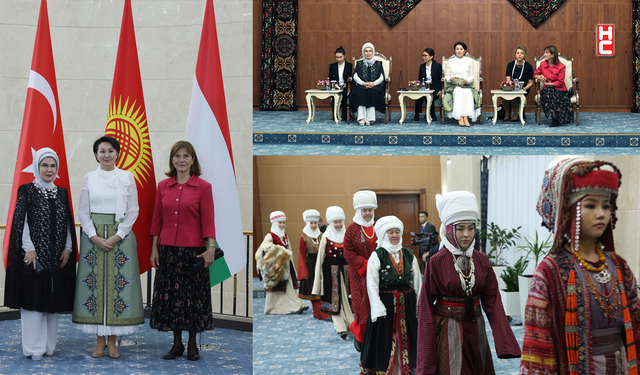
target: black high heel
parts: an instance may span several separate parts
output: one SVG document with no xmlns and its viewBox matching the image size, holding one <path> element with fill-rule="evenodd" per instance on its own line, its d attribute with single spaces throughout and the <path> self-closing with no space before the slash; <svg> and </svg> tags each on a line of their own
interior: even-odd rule
<svg viewBox="0 0 640 375">
<path fill-rule="evenodd" d="M 180 347 L 173 346 L 169 352 L 163 357 L 166 360 L 172 360 L 176 358 L 178 356 L 182 356 L 184 353 L 185 349 L 183 345 L 181 343 Z"/>
<path fill-rule="evenodd" d="M 188 349 L 187 359 L 191 361 L 198 361 L 200 358 L 197 346 L 191 347 L 193 346 L 189 346 Z M 193 352 L 194 350 L 195 352 L 195 353 Z"/>
</svg>

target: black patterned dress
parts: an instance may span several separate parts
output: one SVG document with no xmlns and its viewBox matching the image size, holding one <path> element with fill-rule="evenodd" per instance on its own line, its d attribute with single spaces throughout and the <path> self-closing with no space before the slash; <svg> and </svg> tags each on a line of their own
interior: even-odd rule
<svg viewBox="0 0 640 375">
<path fill-rule="evenodd" d="M 385 102 L 384 98 L 385 92 L 385 81 L 383 80 L 381 84 L 369 89 L 354 82 L 353 87 L 351 92 L 350 105 L 352 111 L 356 111 L 359 106 L 363 106 L 367 108 L 371 107 L 375 107 L 376 110 L 383 113 L 385 112 Z M 367 82 L 373 82 L 377 80 L 381 74 L 384 76 L 384 72 L 382 62 L 376 61 L 372 64 L 366 64 L 361 61 L 356 64 L 355 72 L 362 81 Z"/>
<path fill-rule="evenodd" d="M 75 285 L 76 253 L 77 245 L 67 190 L 57 186 L 53 193 L 48 195 L 38 189 L 33 182 L 19 187 L 11 229 L 6 271 L 4 306 L 46 313 L 55 313 L 73 311 Z M 25 255 L 22 245 L 22 240 L 25 216 L 28 224 L 31 239 L 35 247 L 38 261 L 44 269 L 38 276 L 33 269 L 32 265 L 26 266 L 23 261 Z M 67 264 L 61 269 L 60 258 L 66 242 L 68 230 L 71 230 L 73 245 Z"/>
<path fill-rule="evenodd" d="M 162 331 L 171 331 L 178 330 L 202 332 L 213 329 L 213 322 L 209 281 L 209 268 L 204 268 L 194 272 L 189 266 L 196 260 L 196 256 L 204 252 L 207 247 L 183 247 L 161 246 L 159 252 L 160 264 L 155 277 L 153 299 L 153 307 L 150 322 L 150 327 Z"/>
</svg>

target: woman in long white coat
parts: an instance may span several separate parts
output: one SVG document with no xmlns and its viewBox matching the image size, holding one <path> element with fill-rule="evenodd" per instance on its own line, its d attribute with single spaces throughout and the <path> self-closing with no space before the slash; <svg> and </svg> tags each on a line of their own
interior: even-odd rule
<svg viewBox="0 0 640 375">
<path fill-rule="evenodd" d="M 350 304 L 349 289 L 349 279 L 348 264 L 344 257 L 344 237 L 346 230 L 344 223 L 345 214 L 342 208 L 337 206 L 330 206 L 326 212 L 326 217 L 329 224 L 320 242 L 313 289 L 312 293 L 321 296 L 321 308 L 323 312 L 331 315 L 336 333 L 340 335 L 342 339 L 346 340 L 349 326 L 354 319 Z"/>
</svg>

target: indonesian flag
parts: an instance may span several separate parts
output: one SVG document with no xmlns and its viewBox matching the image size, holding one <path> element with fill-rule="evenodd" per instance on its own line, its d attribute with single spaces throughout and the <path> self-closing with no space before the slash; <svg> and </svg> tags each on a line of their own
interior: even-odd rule
<svg viewBox="0 0 640 375">
<path fill-rule="evenodd" d="M 193 144 L 199 158 L 202 172 L 202 178 L 211 183 L 213 192 L 215 222 L 217 241 L 225 255 L 213 263 L 209 270 L 211 287 L 218 284 L 241 270 L 246 263 L 245 249 L 230 137 L 216 28 L 213 4 L 212 0 L 207 0 L 189 114 L 185 139 Z"/>
<path fill-rule="evenodd" d="M 149 262 L 152 242 L 149 234 L 155 201 L 156 185 L 149 134 L 140 73 L 130 0 L 125 0 L 124 10 L 108 114 L 105 135 L 114 137 L 119 141 L 121 148 L 116 166 L 121 169 L 129 171 L 134 175 L 136 181 L 140 211 L 137 219 L 132 229 L 136 236 L 140 274 L 149 270 L 151 266 Z"/>
<path fill-rule="evenodd" d="M 22 185 L 34 181 L 33 168 L 33 154 L 38 150 L 45 147 L 49 147 L 56 151 L 59 159 L 58 174 L 54 184 L 67 190 L 69 194 L 69 202 L 71 206 L 70 188 L 65 147 L 64 142 L 56 80 L 46 0 L 42 0 L 41 4 L 32 62 L 28 85 L 26 101 L 12 188 L 6 228 L 3 244 L 3 263 L 6 269 L 9 242 L 18 189 Z M 71 211 L 73 216 L 73 207 Z"/>
</svg>

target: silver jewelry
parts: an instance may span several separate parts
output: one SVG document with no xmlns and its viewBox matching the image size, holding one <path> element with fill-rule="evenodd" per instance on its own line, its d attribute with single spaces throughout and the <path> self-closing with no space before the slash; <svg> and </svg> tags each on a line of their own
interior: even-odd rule
<svg viewBox="0 0 640 375">
<path fill-rule="evenodd" d="M 461 255 L 456 261 L 456 265 L 464 272 L 465 272 L 468 270 L 469 264 L 469 260 L 465 255 Z"/>
<path fill-rule="evenodd" d="M 459 266 L 457 261 L 455 255 L 452 254 L 453 258 L 454 266 L 459 275 L 461 283 L 462 288 L 467 296 L 472 296 L 472 290 L 475 285 L 475 268 L 472 256 L 469 258 L 463 255 L 460 258 L 465 257 L 470 265 L 469 275 L 465 276 L 463 272 Z"/>
<path fill-rule="evenodd" d="M 604 284 L 608 283 L 611 279 L 611 274 L 609 271 L 607 266 L 605 266 L 602 271 L 599 272 L 594 275 L 594 279 L 598 282 L 602 284 Z"/>
<path fill-rule="evenodd" d="M 28 260 L 25 259 L 24 262 L 26 264 L 28 264 Z"/>
</svg>

